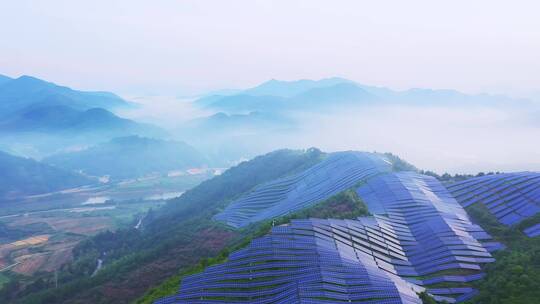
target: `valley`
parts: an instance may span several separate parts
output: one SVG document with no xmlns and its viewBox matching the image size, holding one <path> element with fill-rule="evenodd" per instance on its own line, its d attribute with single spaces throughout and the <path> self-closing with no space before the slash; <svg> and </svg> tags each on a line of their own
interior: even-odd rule
<svg viewBox="0 0 540 304">
<path fill-rule="evenodd" d="M 536 304 L 540 303 L 540 58 L 540 1 L 282 1 L 126 1 L 46 1 L 0 1 L 0 300 L 0 304 Z"/>
<path fill-rule="evenodd" d="M 44 274 L 53 273 L 73 260 L 73 249 L 81 242 L 101 232 L 127 228 L 140 229 L 144 224 L 144 218 L 149 209 L 159 209 L 168 199 L 180 196 L 186 190 L 213 176 L 217 170 L 206 169 L 195 172 L 179 171 L 174 174 L 162 176 L 158 175 L 93 186 L 86 186 L 48 193 L 23 197 L 2 202 L 0 210 L 0 270 L 3 285 L 11 280 L 16 280 L 21 284 L 32 282 Z"/>
</svg>

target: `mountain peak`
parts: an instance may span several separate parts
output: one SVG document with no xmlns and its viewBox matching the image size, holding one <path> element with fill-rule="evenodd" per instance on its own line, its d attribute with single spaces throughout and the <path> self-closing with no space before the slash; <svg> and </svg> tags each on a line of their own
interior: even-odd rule
<svg viewBox="0 0 540 304">
<path fill-rule="evenodd" d="M 14 80 L 18 82 L 22 82 L 30 84 L 53 84 L 45 81 L 33 76 L 27 75 L 23 75 L 15 79 Z"/>
<path fill-rule="evenodd" d="M 261 95 L 271 95 L 281 97 L 292 97 L 312 89 L 333 86 L 342 83 L 355 83 L 351 81 L 343 78 L 335 77 L 330 78 L 326 78 L 318 80 L 303 79 L 292 81 L 285 81 L 273 79 L 267 81 L 257 86 L 247 90 L 244 93 L 248 95 L 260 96 Z"/>
</svg>

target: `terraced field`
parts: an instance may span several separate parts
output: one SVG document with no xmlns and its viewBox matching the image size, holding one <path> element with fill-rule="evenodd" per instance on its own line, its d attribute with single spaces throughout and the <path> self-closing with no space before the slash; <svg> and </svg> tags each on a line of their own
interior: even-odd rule
<svg viewBox="0 0 540 304">
<path fill-rule="evenodd" d="M 460 203 L 465 207 L 479 203 L 484 204 L 491 213 L 503 224 L 510 226 L 519 223 L 540 213 L 540 173 L 530 172 L 522 172 L 518 173 L 510 173 L 489 175 L 473 178 L 457 183 L 449 185 L 448 188 Z M 540 235 L 540 223 L 537 223 L 523 230 L 527 235 L 532 237 Z"/>
</svg>

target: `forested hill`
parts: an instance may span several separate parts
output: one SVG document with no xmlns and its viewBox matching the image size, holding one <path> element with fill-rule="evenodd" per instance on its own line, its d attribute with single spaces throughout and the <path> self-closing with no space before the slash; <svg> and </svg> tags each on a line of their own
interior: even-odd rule
<svg viewBox="0 0 540 304">
<path fill-rule="evenodd" d="M 22 195 L 28 195 L 39 194 L 71 188 L 94 183 L 97 181 L 88 178 L 77 173 L 55 167 L 26 158 L 19 157 L 0 151 L 0 200 L 12 198 Z"/>
<path fill-rule="evenodd" d="M 243 238 L 249 229 L 241 231 L 232 229 L 211 219 L 213 215 L 217 214 L 232 200 L 239 197 L 259 184 L 308 169 L 325 158 L 326 154 L 316 149 L 302 150 L 279 150 L 240 164 L 186 192 L 180 197 L 171 201 L 163 208 L 149 212 L 143 220 L 142 229 L 128 229 L 97 235 L 74 249 L 75 262 L 67 265 L 59 273 L 58 279 L 60 287 L 55 290 L 52 276 L 44 278 L 39 283 L 27 287 L 24 291 L 10 290 L 1 295 L 5 301 L 17 299 L 17 303 L 127 303 L 142 295 L 145 291 L 185 268 L 197 263 L 200 259 L 213 256 L 228 245 Z M 96 276 L 90 277 L 100 256 L 104 261 L 104 266 Z"/>
</svg>

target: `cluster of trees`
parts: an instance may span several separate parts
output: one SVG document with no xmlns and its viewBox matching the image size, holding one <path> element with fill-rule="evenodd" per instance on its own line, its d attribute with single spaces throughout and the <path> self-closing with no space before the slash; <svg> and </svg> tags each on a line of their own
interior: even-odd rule
<svg viewBox="0 0 540 304">
<path fill-rule="evenodd" d="M 392 162 L 392 166 L 394 171 L 418 171 L 418 169 L 413 165 L 402 159 L 396 155 L 388 152 L 383 154 Z"/>
<path fill-rule="evenodd" d="M 507 248 L 495 253 L 496 262 L 487 265 L 485 269 L 487 275 L 484 279 L 477 282 L 475 287 L 479 289 L 480 294 L 467 303 L 474 304 L 509 304 L 538 303 L 540 296 L 540 237 L 529 238 L 521 231 L 534 223 L 540 222 L 540 215 L 537 215 L 514 226 L 508 227 L 501 224 L 489 213 L 485 206 L 476 204 L 466 208 L 470 215 L 498 241 L 502 242 Z"/>
<path fill-rule="evenodd" d="M 475 175 L 473 174 L 457 174 L 452 175 L 448 173 L 445 173 L 441 175 L 429 170 L 420 170 L 419 173 L 422 174 L 434 177 L 438 179 L 443 182 L 456 182 L 468 179 L 469 178 L 475 177 L 479 177 L 487 175 L 501 174 L 502 173 L 498 171 L 496 172 L 486 172 L 488 173 L 480 172 Z"/>
</svg>

